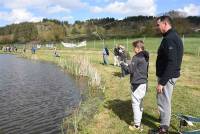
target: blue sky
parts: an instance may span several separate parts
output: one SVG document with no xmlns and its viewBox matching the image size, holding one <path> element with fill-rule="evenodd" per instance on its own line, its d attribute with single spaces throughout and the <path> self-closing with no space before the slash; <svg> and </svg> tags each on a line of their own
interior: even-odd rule
<svg viewBox="0 0 200 134">
<path fill-rule="evenodd" d="M 3 26 L 14 23 L 18 23 L 26 21 L 32 22 L 36 22 L 40 21 L 44 18 L 59 19 L 57 20 L 67 21 L 71 23 L 77 20 L 85 20 L 93 18 L 113 17 L 117 19 L 122 19 L 128 16 L 147 15 L 151 15 L 155 16 L 171 10 L 176 10 L 180 11 L 185 12 L 186 15 L 191 16 L 200 16 L 200 0 L 11 0 L 13 1 L 5 0 L 0 0 L 0 26 Z"/>
</svg>

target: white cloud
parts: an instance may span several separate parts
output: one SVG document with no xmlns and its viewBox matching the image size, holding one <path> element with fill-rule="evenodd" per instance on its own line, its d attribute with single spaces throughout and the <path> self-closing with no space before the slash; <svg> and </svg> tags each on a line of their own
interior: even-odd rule
<svg viewBox="0 0 200 134">
<path fill-rule="evenodd" d="M 12 0 L 12 2 L 11 2 L 7 0 L 2 0 L 2 2 L 1 2 L 3 6 L 9 9 L 16 9 L 23 8 L 38 7 L 45 6 L 46 4 L 47 2 L 48 4 L 48 0 Z"/>
<path fill-rule="evenodd" d="M 186 16 L 196 16 L 200 15 L 200 5 L 188 4 L 190 5 L 186 6 L 182 9 L 178 9 L 178 11 L 184 12 L 188 15 Z"/>
<path fill-rule="evenodd" d="M 12 10 L 12 11 L 8 13 L 9 12 L 0 12 L 0 18 L 3 20 L 13 23 L 18 23 L 27 21 L 30 22 L 37 22 L 43 19 L 41 18 L 43 17 L 37 17 L 33 16 L 33 14 L 29 12 L 25 9 L 16 9 Z"/>
<path fill-rule="evenodd" d="M 58 5 L 54 6 L 48 7 L 48 11 L 47 9 L 48 13 L 53 14 L 54 13 L 65 12 L 69 13 L 70 11 L 71 10 L 61 7 L 63 6 Z"/>
<path fill-rule="evenodd" d="M 129 8 L 127 8 L 126 3 L 121 2 L 117 2 L 117 1 L 113 3 L 108 5 L 105 9 L 105 11 L 107 11 L 113 13 L 118 13 L 127 14 L 131 12 L 131 9 Z"/>
<path fill-rule="evenodd" d="M 64 21 L 72 20 L 75 18 L 72 16 L 65 16 L 60 19 Z"/>
<path fill-rule="evenodd" d="M 78 9 L 82 8 L 87 7 L 87 4 L 83 2 L 80 1 L 82 0 L 11 0 L 13 1 L 5 0 L 0 0 L 0 8 L 1 6 L 0 15 L 0 21 L 3 20 L 10 23 L 17 23 L 25 21 L 38 21 L 42 19 L 41 15 L 42 16 L 44 16 L 44 18 L 53 16 L 54 15 L 58 13 L 65 13 L 66 16 L 70 16 L 71 10 Z M 63 16 L 61 14 L 57 16 L 60 18 Z"/>
<path fill-rule="evenodd" d="M 12 10 L 17 9 L 25 9 L 40 12 L 43 14 L 47 13 L 52 14 L 62 12 L 69 12 L 73 9 L 83 8 L 87 6 L 87 4 L 82 2 L 79 0 L 12 0 L 12 2 L 11 2 L 8 0 L 1 0 L 0 5 L 0 6 L 5 8 L 8 9 Z"/>
<path fill-rule="evenodd" d="M 116 1 L 112 2 L 106 6 L 105 7 L 101 7 L 95 6 L 96 7 L 91 7 L 91 12 L 96 13 L 103 13 L 101 12 L 108 13 L 122 14 L 127 15 L 155 15 L 156 13 L 156 7 L 155 0 L 128 0 L 124 2 L 122 1 Z"/>
<path fill-rule="evenodd" d="M 103 12 L 103 8 L 95 6 L 96 7 L 92 7 L 91 10 L 93 13 L 98 13 Z"/>
<path fill-rule="evenodd" d="M 79 0 L 48 0 L 51 1 L 52 4 L 61 5 L 65 8 L 73 9 L 78 8 L 83 8 L 87 6 L 87 4 L 83 2 L 82 2 Z"/>
</svg>

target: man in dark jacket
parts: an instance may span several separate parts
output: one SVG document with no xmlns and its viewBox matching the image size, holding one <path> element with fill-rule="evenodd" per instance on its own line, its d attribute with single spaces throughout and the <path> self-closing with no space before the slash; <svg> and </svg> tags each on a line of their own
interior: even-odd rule
<svg viewBox="0 0 200 134">
<path fill-rule="evenodd" d="M 116 47 L 115 45 L 114 52 L 114 66 L 120 66 L 119 61 L 119 48 L 120 50 L 119 45 L 117 45 Z"/>
<path fill-rule="evenodd" d="M 119 60 L 125 62 L 126 64 L 129 59 L 130 61 L 130 55 L 128 51 L 126 51 L 124 46 L 122 45 L 120 45 L 119 48 Z M 121 78 L 126 77 L 124 76 L 128 74 L 127 73 L 121 66 Z"/>
<path fill-rule="evenodd" d="M 168 133 L 168 129 L 170 125 L 171 113 L 171 102 L 172 94 L 175 83 L 177 79 L 180 75 L 180 72 L 183 54 L 183 45 L 182 41 L 176 32 L 172 27 L 172 19 L 168 16 L 162 16 L 157 19 L 157 24 L 158 28 L 163 35 L 163 38 L 157 53 L 156 68 L 156 74 L 158 78 L 158 83 L 156 88 L 157 90 L 157 101 L 158 107 L 160 114 L 160 120 L 161 118 L 160 126 L 157 132 L 159 134 L 164 134 Z"/>
<path fill-rule="evenodd" d="M 132 59 L 131 63 L 129 64 L 126 63 L 122 61 L 121 64 L 122 68 L 127 72 L 130 73 L 130 80 L 132 93 L 131 91 L 132 102 L 132 106 L 134 115 L 134 126 L 129 126 L 129 129 L 132 130 L 142 130 L 141 127 L 141 122 L 143 110 L 142 103 L 144 97 L 147 89 L 148 75 L 149 56 L 149 54 L 148 52 L 144 50 L 144 42 L 140 40 L 136 40 L 138 41 L 133 42 L 133 46 L 135 54 L 135 55 Z"/>
</svg>

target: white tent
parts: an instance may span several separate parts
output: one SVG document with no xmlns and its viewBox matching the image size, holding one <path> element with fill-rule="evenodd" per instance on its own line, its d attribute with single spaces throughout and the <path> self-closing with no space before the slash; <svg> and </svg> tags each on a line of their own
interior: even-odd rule
<svg viewBox="0 0 200 134">
<path fill-rule="evenodd" d="M 82 47 L 87 45 L 86 41 L 83 41 L 77 44 L 69 43 L 67 43 L 61 42 L 61 43 L 64 47 L 73 48 L 78 47 Z"/>
<path fill-rule="evenodd" d="M 79 43 L 76 47 L 82 47 L 87 45 L 86 41 L 83 41 Z"/>
<path fill-rule="evenodd" d="M 38 49 L 41 48 L 41 45 L 37 44 L 37 47 Z"/>
</svg>

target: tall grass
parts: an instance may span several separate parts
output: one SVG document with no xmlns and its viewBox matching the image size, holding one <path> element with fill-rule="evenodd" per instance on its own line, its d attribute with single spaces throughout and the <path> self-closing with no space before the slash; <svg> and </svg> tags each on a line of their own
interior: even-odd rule
<svg viewBox="0 0 200 134">
<path fill-rule="evenodd" d="M 89 78 L 89 86 L 95 87 L 99 87 L 101 84 L 101 77 L 98 73 L 96 69 L 94 68 L 90 62 L 89 58 L 85 56 L 72 56 L 74 57 L 69 57 L 61 58 L 59 59 L 58 64 L 59 65 L 63 68 L 67 70 L 72 74 L 76 76 L 85 76 Z"/>
<path fill-rule="evenodd" d="M 61 126 L 62 132 L 63 133 L 78 133 L 79 129 L 88 121 L 89 121 L 92 116 L 94 115 L 98 108 L 98 105 L 102 102 L 101 99 L 102 94 L 99 94 L 99 91 L 98 93 L 94 95 L 91 91 L 94 92 L 94 90 L 101 89 L 102 89 L 103 86 L 101 82 L 101 77 L 98 73 L 96 69 L 94 68 L 90 62 L 89 58 L 86 56 L 67 56 L 64 58 L 59 58 L 58 61 L 58 65 L 70 72 L 72 74 L 79 77 L 81 76 L 85 76 L 89 78 L 88 82 L 90 90 L 89 88 L 87 91 L 88 92 L 83 93 L 85 99 L 79 103 L 79 105 L 74 111 L 72 115 L 63 120 L 63 122 Z M 101 92 L 103 92 L 103 90 L 98 90 Z M 95 105 L 94 103 L 95 101 Z"/>
</svg>

